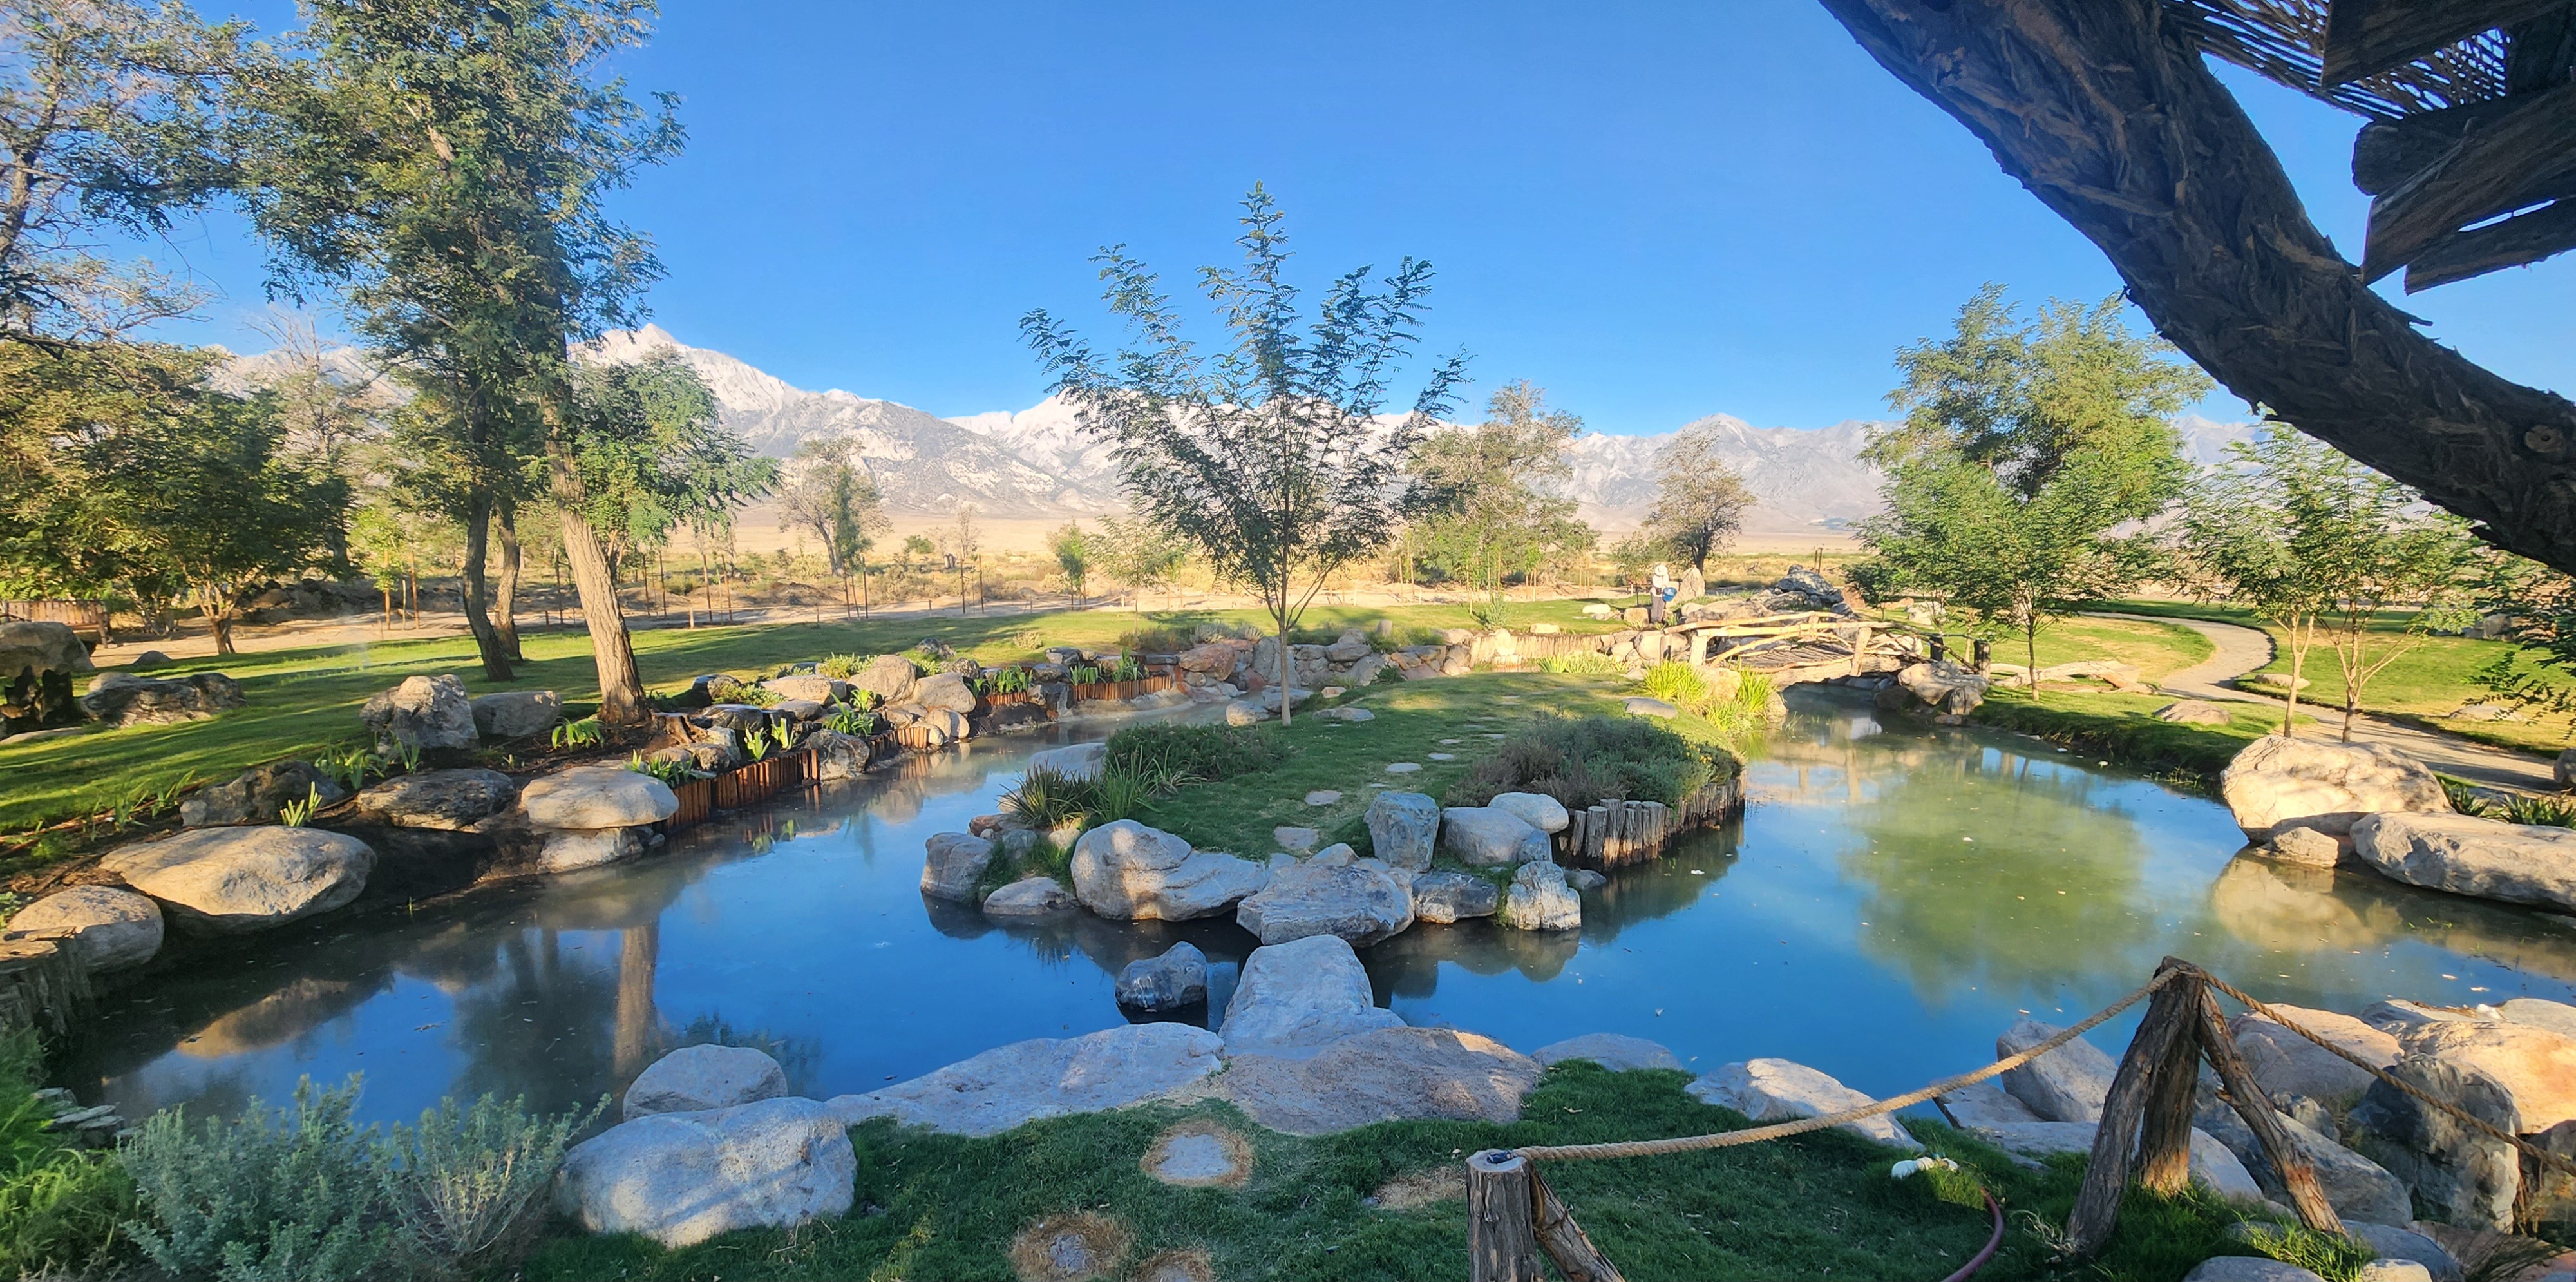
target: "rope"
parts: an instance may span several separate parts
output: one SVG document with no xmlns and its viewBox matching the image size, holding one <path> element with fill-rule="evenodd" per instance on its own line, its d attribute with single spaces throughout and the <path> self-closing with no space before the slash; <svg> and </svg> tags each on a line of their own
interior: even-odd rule
<svg viewBox="0 0 2576 1282">
<path fill-rule="evenodd" d="M 2017 1068 L 2063 1045 L 2127 1009 L 2185 972 L 2177 968 L 2162 971 L 2150 982 L 2084 1020 L 2023 1051 L 1978 1069 L 1855 1109 L 1742 1130 L 1667 1139 L 1589 1144 L 1521 1147 L 1510 1151 L 1530 1160 L 1577 1160 L 1646 1157 L 1751 1144 L 1811 1132 L 1897 1111 Z"/>
<path fill-rule="evenodd" d="M 2454 1104 L 2441 1100 L 2275 1012 L 2272 1008 L 2217 977 L 2186 963 L 2186 967 L 2207 985 L 2239 1001 L 2255 1013 L 2282 1026 L 2421 1103 L 2441 1111 L 2489 1137 L 2509 1143 L 2525 1155 L 2567 1174 L 2576 1175 L 2576 1161 L 2552 1152 L 2493 1125 Z"/>
</svg>

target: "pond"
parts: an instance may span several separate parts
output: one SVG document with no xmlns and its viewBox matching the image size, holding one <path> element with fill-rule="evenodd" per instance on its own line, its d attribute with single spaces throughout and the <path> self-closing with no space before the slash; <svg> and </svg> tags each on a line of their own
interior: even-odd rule
<svg viewBox="0 0 2576 1282">
<path fill-rule="evenodd" d="M 1587 896 L 1579 934 L 1423 925 L 1363 953 L 1381 999 L 1411 1023 L 1469 1028 L 1526 1050 L 1585 1031 L 1625 1032 L 1661 1041 L 1703 1070 L 1729 1060 L 1776 1055 L 1815 1065 L 1870 1093 L 1892 1093 L 1991 1060 L 1994 1036 L 2022 1012 L 2062 1024 L 2118 998 L 2170 953 L 2196 961 L 2264 998 L 2350 1011 L 2386 995 L 2449 1003 L 2576 995 L 2576 922 L 2383 882 L 2234 858 L 2242 841 L 2223 807 L 2025 739 L 1974 730 L 1882 727 L 1858 700 L 1807 690 L 1748 771 L 1749 812 Z M 925 901 L 917 889 L 925 838 L 989 812 L 1030 752 L 1115 728 L 1096 724 L 986 741 L 689 830 L 638 864 L 282 933 L 243 953 L 159 977 L 114 999 L 69 1069 L 83 1097 L 135 1116 L 172 1103 L 222 1111 L 363 1072 L 366 1117 L 405 1120 L 445 1096 L 498 1092 L 549 1110 L 599 1100 L 671 1046 L 719 1038 L 771 1048 L 803 1095 L 866 1091 L 1017 1039 L 1074 1035 L 1118 1024 L 1115 972 L 1184 938 L 1208 952 L 1217 1014 L 1252 939 L 1226 919 L 1128 925 L 1082 915 L 998 929 L 970 908 Z M 2108 1048 L 2125 1041 L 2126 1022 L 2094 1035 Z"/>
</svg>

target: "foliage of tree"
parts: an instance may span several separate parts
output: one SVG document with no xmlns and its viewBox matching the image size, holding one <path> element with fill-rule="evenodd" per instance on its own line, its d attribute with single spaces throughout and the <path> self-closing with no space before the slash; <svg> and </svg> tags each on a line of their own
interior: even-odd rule
<svg viewBox="0 0 2576 1282">
<path fill-rule="evenodd" d="M 1057 560 L 1059 571 L 1066 584 L 1068 592 L 1079 602 L 1084 595 L 1093 555 L 1091 539 L 1076 520 L 1053 532 L 1048 539 L 1049 548 Z"/>
<path fill-rule="evenodd" d="M 1508 576 L 1528 577 L 1542 565 L 1572 549 L 1588 548 L 1595 535 L 1573 515 L 1577 504 L 1558 493 L 1572 471 L 1565 452 L 1584 427 L 1578 415 L 1546 409 L 1544 391 L 1524 380 L 1501 386 L 1489 398 L 1487 419 L 1471 427 L 1448 427 L 1426 433 L 1409 464 L 1424 492 L 1425 514 L 1408 534 L 1413 554 L 1447 577 L 1473 584 L 1499 600 Z"/>
<path fill-rule="evenodd" d="M 2272 426 L 2255 440 L 2230 445 L 2225 463 L 2203 475 L 2194 486 L 2179 526 L 2181 556 L 2205 591 L 2255 609 L 2282 629 L 2292 661 L 2282 734 L 2294 736 L 2298 690 L 2306 660 L 2321 632 L 2336 658 L 2343 685 L 2344 742 L 2368 681 L 2421 643 L 2428 630 L 2459 627 L 2477 546 L 2464 521 L 2428 507 L 2410 489 L 2285 426 Z M 2401 605 L 2417 607 L 2404 631 L 2389 633 L 2377 627 L 2384 612 Z"/>
<path fill-rule="evenodd" d="M 1156 275 L 1118 247 L 1097 254 L 1111 313 L 1127 322 L 1141 343 L 1105 357 L 1041 310 L 1026 315 L 1022 329 L 1085 431 L 1108 443 L 1132 505 L 1151 523 L 1190 542 L 1222 576 L 1255 588 L 1280 637 L 1279 684 L 1288 686 L 1287 634 L 1328 574 L 1376 552 L 1420 505 L 1420 488 L 1404 468 L 1422 434 L 1444 414 L 1464 373 L 1461 355 L 1437 361 L 1404 417 L 1381 421 L 1396 366 L 1415 344 L 1431 265 L 1408 258 L 1373 291 L 1364 266 L 1333 280 L 1313 321 L 1301 322 L 1299 291 L 1286 280 L 1288 255 L 1276 203 L 1258 184 L 1244 200 L 1241 267 L 1202 269 L 1201 283 L 1233 337 L 1212 359 L 1192 346 Z"/>
<path fill-rule="evenodd" d="M 1659 451 L 1655 461 L 1657 495 L 1644 520 L 1643 529 L 1678 558 L 1705 572 L 1707 561 L 1740 531 L 1744 512 L 1753 504 L 1754 496 L 1739 474 L 1723 458 L 1714 426 L 1704 425 L 1686 429 Z"/>
<path fill-rule="evenodd" d="M 0 326 L 0 343 L 31 341 L 57 348 L 114 340 L 149 322 L 184 315 L 199 301 L 195 289 L 145 263 L 117 264 L 101 256 L 108 237 L 159 234 L 174 213 L 197 207 L 233 183 L 228 141 L 236 129 L 225 86 L 264 59 L 237 22 L 208 27 L 182 4 L 151 5 L 125 0 L 0 0 Z"/>
<path fill-rule="evenodd" d="M 921 534 L 914 534 L 906 537 L 903 543 L 903 549 L 906 568 L 910 570 L 913 559 L 917 557 L 928 557 L 936 553 L 936 548 L 933 542 L 928 536 Z"/>
<path fill-rule="evenodd" d="M 1874 433 L 1862 456 L 1885 471 L 1885 511 L 1860 525 L 1873 555 L 1853 576 L 1873 599 L 1908 591 L 1936 593 L 1985 625 L 2021 634 L 2029 667 L 2036 673 L 2036 635 L 2050 619 L 2125 589 L 2158 566 L 2155 539 L 2138 526 L 2177 499 L 2190 478 L 2170 419 L 2209 388 L 2209 381 L 2158 339 L 2132 333 L 2121 321 L 2117 296 L 2092 306 L 2053 300 L 2027 320 L 1989 284 L 1961 309 L 1953 335 L 1908 346 L 1897 354 L 1902 383 L 1888 398 L 1906 417 Z"/>
<path fill-rule="evenodd" d="M 642 718 L 642 689 L 619 603 L 608 545 L 620 533 L 581 525 L 588 515 L 629 505 L 586 492 L 578 439 L 591 430 L 577 406 L 569 346 L 640 318 L 634 300 L 660 270 L 647 238 L 609 218 L 603 199 L 637 170 L 675 155 L 683 139 L 668 95 L 647 111 L 605 70 L 615 55 L 648 39 L 653 11 L 648 0 L 308 0 L 305 25 L 286 42 L 293 56 L 255 81 L 263 144 L 246 156 L 245 204 L 275 249 L 273 279 L 285 293 L 336 289 L 386 364 L 426 366 L 458 388 L 459 424 L 487 474 L 516 468 L 510 425 L 525 409 L 592 640 L 606 720 Z M 487 674 L 509 672 L 502 641 L 484 618 L 483 549 L 495 502 L 477 488 L 469 505 L 466 597 Z"/>
<path fill-rule="evenodd" d="M 859 440 L 845 433 L 831 433 L 804 440 L 784 471 L 785 480 L 778 493 L 781 510 L 789 523 L 815 533 L 823 546 L 830 573 L 841 578 L 856 573 L 875 541 L 874 536 L 890 528 L 879 486 L 860 453 Z"/>
<path fill-rule="evenodd" d="M 664 545 L 675 529 L 690 520 L 737 509 L 767 494 L 776 484 L 776 462 L 752 457 L 741 439 L 720 428 L 714 395 L 687 362 L 666 349 L 630 363 L 580 365 L 575 373 L 574 426 L 565 443 L 578 483 L 580 524 L 601 537 L 613 568 L 642 550 Z"/>
<path fill-rule="evenodd" d="M 2510 707 L 2571 717 L 2568 734 L 2576 738 L 2576 679 L 2576 578 L 2509 554 L 2494 553 L 2481 583 L 2481 605 L 2507 615 L 2512 646 L 2475 674 L 2476 681 Z"/>
<path fill-rule="evenodd" d="M 1104 573 L 1129 589 L 1132 607 L 1141 613 L 1144 594 L 1159 588 L 1171 588 L 1189 557 L 1190 543 L 1146 518 L 1112 516 L 1102 518 L 1100 536 L 1088 541 L 1093 560 Z"/>
</svg>

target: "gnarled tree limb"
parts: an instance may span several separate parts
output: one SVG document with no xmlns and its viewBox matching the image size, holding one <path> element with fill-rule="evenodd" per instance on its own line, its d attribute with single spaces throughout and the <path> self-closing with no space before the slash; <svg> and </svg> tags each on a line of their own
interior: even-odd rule
<svg viewBox="0 0 2576 1282">
<path fill-rule="evenodd" d="M 2576 559 L 2576 403 L 2498 377 L 2415 331 L 2405 316 L 2372 292 L 2312 223 L 2270 148 L 2157 0 L 1822 0 L 1877 61 L 1985 140 L 2004 169 L 2106 252 L 2157 329 L 2234 393 L 2477 522 L 2496 544 L 2573 573 Z"/>
</svg>

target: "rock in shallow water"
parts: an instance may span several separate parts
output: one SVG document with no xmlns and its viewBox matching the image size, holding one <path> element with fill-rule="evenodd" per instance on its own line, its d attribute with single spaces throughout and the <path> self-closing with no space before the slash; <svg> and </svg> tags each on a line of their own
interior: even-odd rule
<svg viewBox="0 0 2576 1282">
<path fill-rule="evenodd" d="M 1501 892 L 1492 882 L 1469 874 L 1445 871 L 1417 874 L 1410 888 L 1417 921 L 1446 924 L 1469 918 L 1493 916 L 1500 904 Z"/>
<path fill-rule="evenodd" d="M 1076 909 L 1080 907 L 1072 893 L 1053 877 L 1032 874 L 998 888 L 985 898 L 981 907 L 985 915 L 997 917 L 1018 917 L 1039 916 Z"/>
<path fill-rule="evenodd" d="M 1236 905 L 1237 923 L 1268 946 L 1316 935 L 1335 935 L 1355 947 L 1367 946 L 1402 932 L 1415 918 L 1408 878 L 1402 881 L 1383 863 L 1374 859 L 1328 864 L 1321 859 L 1275 862 L 1267 885 Z M 1333 848 L 1347 854 L 1348 846 Z"/>
<path fill-rule="evenodd" d="M 1324 934 L 1256 949 L 1244 963 L 1220 1028 L 1227 1054 L 1257 1052 L 1293 1056 L 1310 1055 L 1327 1043 L 1374 1029 L 1400 1027 L 1404 1022 L 1394 1012 L 1375 1006 L 1368 977 L 1348 943 L 1332 935 Z"/>
<path fill-rule="evenodd" d="M 343 906 L 360 895 L 375 861 L 372 849 L 353 837 L 311 828 L 244 826 L 192 829 L 161 840 L 136 843 L 119 848 L 101 861 L 100 867 L 161 904 L 182 929 L 215 934 L 236 934 L 266 929 Z"/>
<path fill-rule="evenodd" d="M 1193 851 L 1183 838 L 1128 820 L 1121 820 L 1085 831 L 1076 844 L 1070 864 L 1075 896 L 1092 912 L 1119 920 L 1187 920 L 1222 913 L 1267 883 L 1268 867 L 1227 853 Z"/>
<path fill-rule="evenodd" d="M 1203 952 L 1184 940 L 1158 956 L 1129 962 L 1121 971 L 1115 985 L 1116 999 L 1121 1006 L 1152 1012 L 1170 1011 L 1207 1000 L 1207 964 Z"/>
<path fill-rule="evenodd" d="M 2464 895 L 2562 909 L 2576 908 L 2576 829 L 2510 823 L 2458 814 L 2375 813 L 2361 818 L 2350 829 L 2357 856 L 2393 880 Z"/>
<path fill-rule="evenodd" d="M 1036 1039 L 1002 1046 L 919 1078 L 862 1095 L 839 1096 L 827 1104 L 844 1126 L 879 1116 L 967 1137 L 997 1134 L 1037 1118 L 1122 1107 L 1172 1092 L 1219 1070 L 1224 1042 L 1214 1034 L 1185 1024 L 1160 1022 L 1124 1026 L 1067 1039 Z"/>
<path fill-rule="evenodd" d="M 982 837 L 950 832 L 934 834 L 927 841 L 924 867 L 920 882 L 921 893 L 932 897 L 961 903 L 976 902 L 975 887 L 988 868 L 995 852 L 994 843 Z"/>
<path fill-rule="evenodd" d="M 624 1120 L 664 1113 L 694 1112 L 732 1107 L 784 1096 L 788 1085 L 783 1068 L 769 1055 L 755 1048 L 706 1044 L 684 1047 L 671 1052 L 647 1067 L 628 1088 L 622 1106 Z"/>
<path fill-rule="evenodd" d="M 1551 862 L 1540 860 L 1521 865 L 1497 913 L 1497 922 L 1508 927 L 1527 930 L 1578 930 L 1582 923 L 1582 906 L 1579 894 L 1568 884 L 1564 869 Z"/>
<path fill-rule="evenodd" d="M 2419 762 L 2383 745 L 2351 745 L 2269 735 L 2241 750 L 2221 775 L 2221 795 L 2250 841 L 2268 841 L 2277 826 L 2296 819 L 2332 836 L 2346 833 L 2363 814 L 2398 811 L 2445 814 L 2453 809 L 2437 777 Z"/>
<path fill-rule="evenodd" d="M 116 887 L 91 885 L 75 887 L 42 897 L 10 918 L 7 929 L 44 937 L 67 936 L 92 972 L 114 971 L 149 962 L 164 940 L 164 922 L 158 906 L 147 896 Z"/>
<path fill-rule="evenodd" d="M 556 1185 L 557 1207 L 594 1233 L 637 1232 L 675 1250 L 741 1228 L 790 1226 L 849 1211 L 857 1164 L 844 1119 L 830 1107 L 806 1098 L 779 1098 L 713 1111 L 658 1114 L 627 1121 L 569 1150 Z"/>
</svg>

